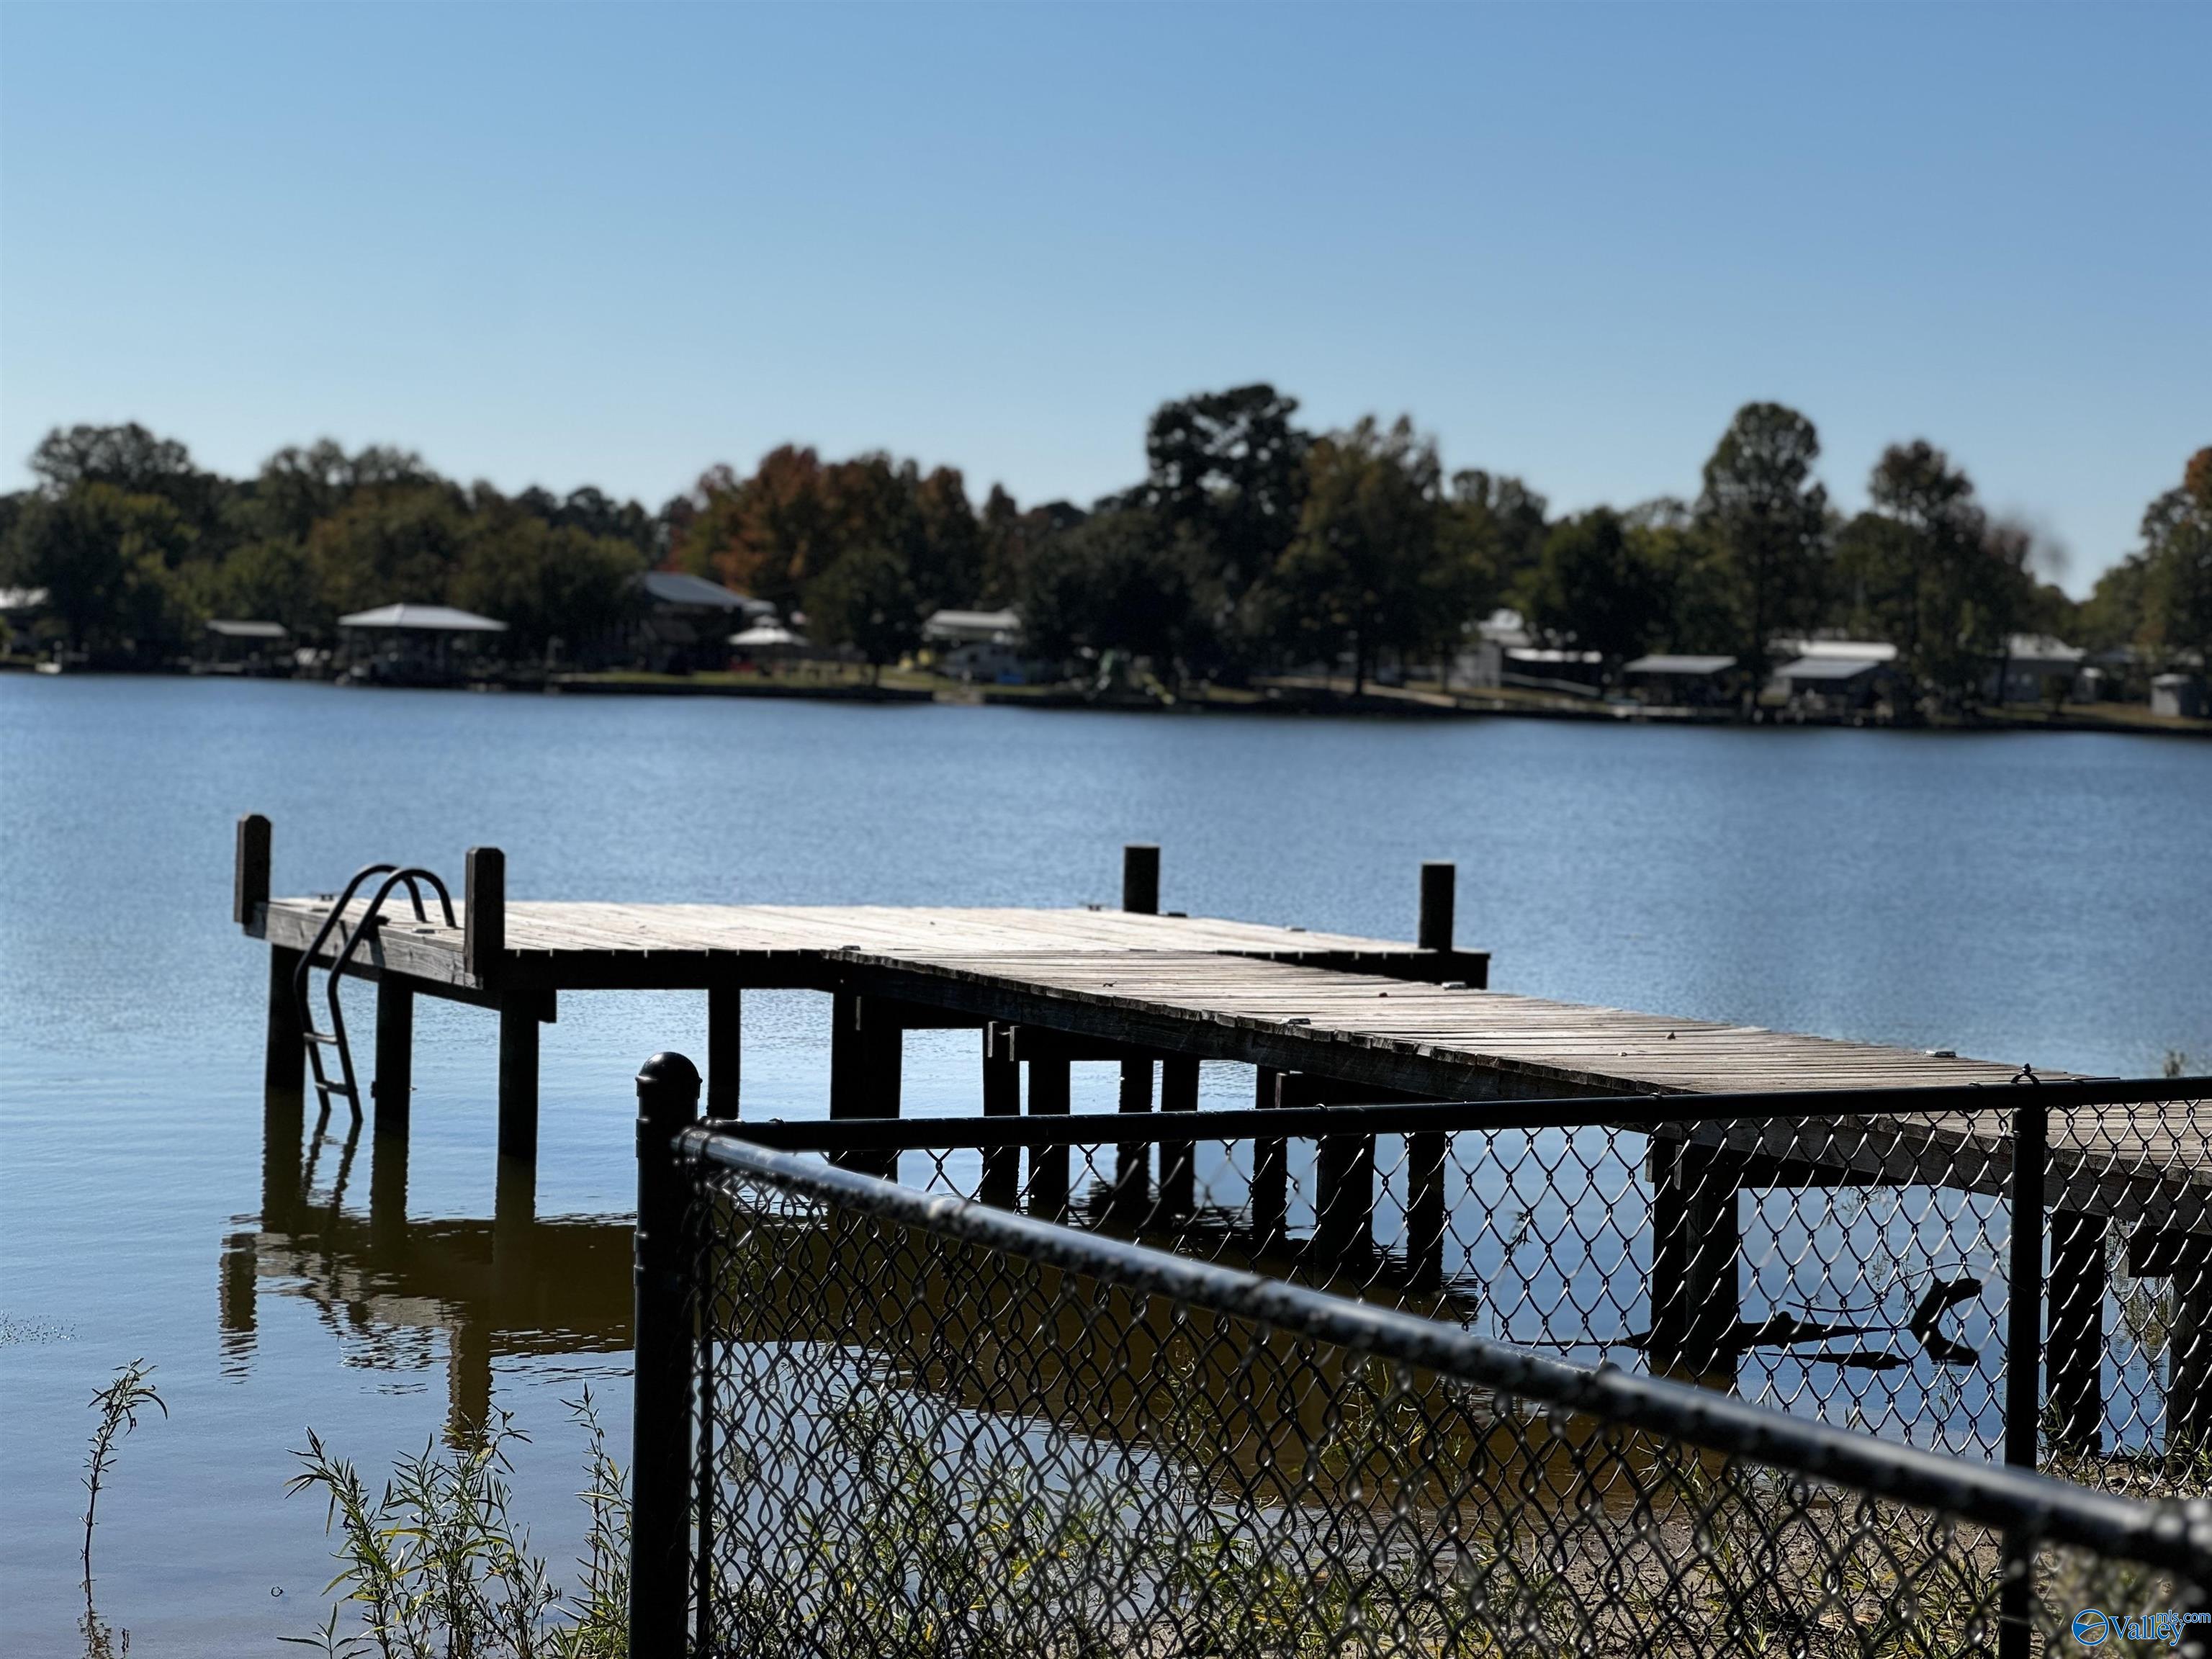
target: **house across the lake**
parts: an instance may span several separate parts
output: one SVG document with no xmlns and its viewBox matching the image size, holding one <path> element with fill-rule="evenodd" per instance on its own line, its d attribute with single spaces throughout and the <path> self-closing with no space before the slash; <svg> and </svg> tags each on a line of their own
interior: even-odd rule
<svg viewBox="0 0 2212 1659">
<path fill-rule="evenodd" d="M 635 651 L 641 666 L 653 672 L 683 673 L 725 666 L 729 654 L 725 644 L 730 634 L 753 624 L 774 623 L 775 605 L 687 573 L 649 570 L 635 579 L 642 605 Z"/>
<path fill-rule="evenodd" d="M 1817 718 L 1863 712 L 1891 694 L 1900 684 L 1895 646 L 1884 641 L 1823 639 L 1807 639 L 1777 642 L 1783 653 L 1793 653 L 1774 670 L 1769 690 L 1781 692 L 1794 712 Z"/>
<path fill-rule="evenodd" d="M 923 639 L 937 672 L 954 678 L 989 683 L 1021 683 L 1031 678 L 1033 665 L 1022 648 L 1022 624 L 1018 614 L 1011 609 L 985 611 L 943 609 L 933 612 L 923 623 Z"/>
<path fill-rule="evenodd" d="M 2048 635 L 2013 635 L 2008 637 L 2002 662 L 1993 666 L 1984 686 L 1984 695 L 1994 702 L 2020 702 L 2087 700 L 2092 692 L 2096 671 L 2087 666 L 2087 652 Z"/>
</svg>

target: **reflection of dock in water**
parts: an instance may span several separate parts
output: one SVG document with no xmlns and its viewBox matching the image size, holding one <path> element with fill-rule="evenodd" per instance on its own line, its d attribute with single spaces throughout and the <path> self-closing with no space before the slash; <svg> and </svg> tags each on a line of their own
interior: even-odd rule
<svg viewBox="0 0 2212 1659">
<path fill-rule="evenodd" d="M 627 1352 L 632 1344 L 631 1218 L 536 1216 L 533 1170 L 526 1163 L 502 1160 L 491 1217 L 410 1219 L 406 1213 L 408 1141 L 396 1137 L 322 1139 L 311 1158 L 304 1156 L 298 1113 L 273 1113 L 264 1148 L 264 1206 L 258 1226 L 233 1232 L 223 1242 L 220 1321 L 228 1364 L 247 1366 L 256 1342 L 259 1296 L 270 1294 L 303 1300 L 349 1351 L 349 1364 L 394 1371 L 422 1371 L 434 1364 L 443 1334 L 453 1424 L 482 1423 L 489 1412 L 494 1360 L 515 1356 Z"/>
</svg>

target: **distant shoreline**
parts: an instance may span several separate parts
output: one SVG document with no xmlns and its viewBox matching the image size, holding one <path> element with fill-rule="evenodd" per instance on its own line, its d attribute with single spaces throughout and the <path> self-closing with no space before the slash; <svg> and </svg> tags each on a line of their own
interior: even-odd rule
<svg viewBox="0 0 2212 1659">
<path fill-rule="evenodd" d="M 1194 695 L 1091 694 L 1076 688 L 985 685 L 945 682 L 894 672 L 878 684 L 732 675 L 578 674 L 404 687 L 349 686 L 308 679 L 352 691 L 400 689 L 528 696 L 757 699 L 910 706 L 933 703 L 1129 714 L 1440 720 L 1500 718 L 1623 725 L 1694 726 L 1750 729 L 1873 729 L 1924 732 L 2070 732 L 2212 738 L 2212 720 L 2155 716 L 2135 704 L 2090 705 L 2053 714 L 2041 706 L 2010 705 L 1999 710 L 1911 724 L 1851 718 L 1743 720 L 1730 711 L 1663 705 L 1638 705 L 1496 690 L 1454 690 L 1370 685 L 1356 697 L 1348 687 L 1292 678 L 1262 682 L 1251 688 L 1206 687 Z M 161 671 L 69 670 L 70 678 L 289 679 L 292 677 Z M 33 662 L 0 659 L 0 672 L 33 672 Z"/>
</svg>

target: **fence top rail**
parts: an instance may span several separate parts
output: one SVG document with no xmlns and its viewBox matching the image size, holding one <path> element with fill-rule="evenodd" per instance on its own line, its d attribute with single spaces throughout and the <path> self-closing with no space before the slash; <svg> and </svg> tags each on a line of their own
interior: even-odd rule
<svg viewBox="0 0 2212 1659">
<path fill-rule="evenodd" d="M 2153 1504 L 2108 1495 L 2017 1469 L 1972 1462 L 1833 1428 L 1684 1383 L 1638 1375 L 1606 1364 L 1593 1369 L 1511 1346 L 1436 1321 L 943 1194 L 923 1192 L 701 1127 L 684 1131 L 674 1142 L 680 1154 L 796 1195 L 1152 1293 L 1188 1305 L 1418 1368 L 1518 1398 L 1680 1440 L 1701 1448 L 1996 1528 L 2172 1570 L 2194 1584 L 2212 1583 L 2212 1498 Z"/>
<path fill-rule="evenodd" d="M 1562 1099 L 1482 1100 L 1162 1112 L 878 1119 L 724 1121 L 716 1127 L 758 1145 L 790 1151 L 917 1150 L 1250 1139 L 1255 1137 L 1304 1139 L 1323 1134 L 1516 1130 L 1595 1127 L 1636 1129 L 1751 1121 L 1975 1115 L 2037 1106 L 2053 1110 L 2160 1102 L 2212 1101 L 2212 1077 L 2021 1083 L 2011 1087 L 1976 1085 L 1838 1091 L 1778 1091 L 1735 1094 L 1594 1096 Z"/>
</svg>

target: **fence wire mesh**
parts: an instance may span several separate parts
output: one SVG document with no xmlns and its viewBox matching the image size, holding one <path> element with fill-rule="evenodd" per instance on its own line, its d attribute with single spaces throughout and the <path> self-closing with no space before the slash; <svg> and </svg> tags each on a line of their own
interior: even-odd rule
<svg viewBox="0 0 2212 1659">
<path fill-rule="evenodd" d="M 836 1161 L 913 1186 L 825 1191 L 788 1157 L 716 1138 L 719 1159 L 694 1166 L 691 1279 L 700 1333 L 694 1603 L 700 1652 L 775 1655 L 1954 1654 L 1997 1650 L 2001 1609 L 2057 1652 L 2085 1610 L 2182 1609 L 2193 1592 L 2152 1545 L 2151 1505 L 2080 1491 L 2023 1522 L 1960 1494 L 1911 1492 L 1712 1428 L 1731 1391 L 1897 1458 L 1899 1442 L 1964 1456 L 1945 1468 L 2001 1480 L 2013 1147 L 2002 1112 L 1856 1117 L 1179 1139 L 1162 1116 L 1067 1124 L 1073 1145 L 1010 1146 L 1005 1122 L 906 1126 L 951 1143 L 896 1152 L 844 1146 Z M 2046 1464 L 2085 1485 L 2142 1498 L 2201 1493 L 2203 1465 L 2187 1437 L 2191 1278 L 2168 1144 L 2200 1125 L 2195 1100 L 2051 1115 L 2051 1331 L 2094 1358 L 2055 1371 L 2041 1425 Z M 1669 1374 L 1656 1418 L 1584 1397 L 1617 1366 Z M 952 1195 L 1027 1213 L 1028 1244 L 978 1233 Z M 1237 1300 L 1174 1279 L 1195 1262 L 1282 1294 Z"/>
<path fill-rule="evenodd" d="M 1409 1133 L 1264 1136 L 1255 1112 L 1236 1138 L 1174 1140 L 1171 1115 L 1076 1117 L 1066 1130 L 1097 1139 L 1049 1147 L 987 1143 L 1008 1129 L 975 1119 L 915 1127 L 940 1145 L 835 1153 L 848 1166 L 1419 1312 L 1510 1344 L 1705 1382 L 1799 1414 L 1963 1455 L 2002 1456 L 2012 1265 L 2012 1100 L 2002 1104 L 1936 1112 L 1806 1115 L 1804 1096 L 1775 1096 L 1775 1116 L 1647 1127 L 1452 1127 Z M 2045 1462 L 2109 1489 L 2184 1494 L 2212 1489 L 2212 1104 L 2178 1088 L 2173 1098 L 2049 1109 L 2039 1277 L 2046 1375 L 2034 1431 Z"/>
</svg>

